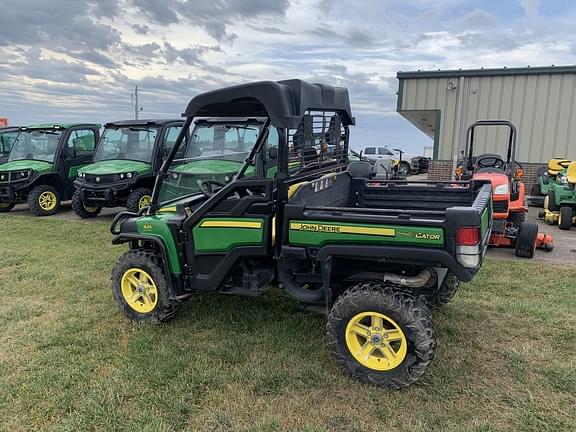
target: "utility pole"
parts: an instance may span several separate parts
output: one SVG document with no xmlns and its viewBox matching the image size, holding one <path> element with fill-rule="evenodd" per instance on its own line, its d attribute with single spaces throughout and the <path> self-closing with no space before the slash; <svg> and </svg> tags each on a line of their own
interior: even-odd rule
<svg viewBox="0 0 576 432">
<path fill-rule="evenodd" d="M 139 89 L 137 85 L 136 84 L 134 92 L 131 95 L 132 102 L 134 106 L 134 116 L 135 120 L 138 120 L 139 116 L 139 111 L 140 113 L 143 109 L 143 108 L 139 106 Z"/>
</svg>

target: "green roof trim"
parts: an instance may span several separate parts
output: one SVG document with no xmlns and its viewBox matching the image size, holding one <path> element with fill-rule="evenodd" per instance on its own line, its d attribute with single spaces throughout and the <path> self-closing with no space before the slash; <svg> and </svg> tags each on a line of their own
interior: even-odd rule
<svg viewBox="0 0 576 432">
<path fill-rule="evenodd" d="M 451 78 L 464 76 L 465 77 L 499 76 L 514 75 L 531 75 L 554 74 L 576 74 L 576 65 L 572 66 L 559 66 L 537 67 L 507 68 L 468 69 L 448 70 L 426 71 L 400 71 L 396 74 L 398 79 L 420 78 Z"/>
</svg>

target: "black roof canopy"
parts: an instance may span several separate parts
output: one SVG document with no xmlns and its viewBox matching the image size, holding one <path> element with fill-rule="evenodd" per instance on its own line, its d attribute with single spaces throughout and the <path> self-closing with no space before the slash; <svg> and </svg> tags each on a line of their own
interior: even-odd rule
<svg viewBox="0 0 576 432">
<path fill-rule="evenodd" d="M 353 125 L 354 121 L 351 112 L 348 90 L 342 87 L 337 87 L 321 84 L 314 84 L 295 79 L 275 82 L 271 81 L 262 81 L 234 86 L 203 93 L 193 98 L 188 105 L 186 111 L 183 115 L 187 117 L 269 117 L 273 125 L 277 127 L 294 129 L 298 127 L 306 111 L 331 111 L 338 112 L 342 117 L 342 123 L 346 125 Z"/>
<path fill-rule="evenodd" d="M 161 127 L 169 123 L 183 123 L 183 119 L 141 119 L 137 120 L 133 119 L 131 120 L 127 120 L 112 122 L 108 122 L 103 126 L 113 128 L 130 127 L 136 127 L 157 126 Z"/>
</svg>

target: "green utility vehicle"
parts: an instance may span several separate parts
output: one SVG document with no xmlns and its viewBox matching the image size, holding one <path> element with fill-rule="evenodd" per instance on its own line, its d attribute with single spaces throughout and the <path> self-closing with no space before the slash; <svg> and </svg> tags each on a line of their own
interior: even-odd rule
<svg viewBox="0 0 576 432">
<path fill-rule="evenodd" d="M 48 124 L 19 128 L 19 133 L 10 152 L 7 162 L 0 165 L 0 212 L 8 212 L 18 203 L 28 203 L 31 212 L 38 216 L 52 215 L 59 210 L 62 201 L 71 199 L 74 189 L 73 182 L 79 168 L 91 162 L 99 135 L 100 124 L 76 123 L 74 124 Z"/>
<path fill-rule="evenodd" d="M 194 97 L 186 109 L 186 123 L 156 181 L 150 206 L 137 214 L 126 212 L 116 215 L 111 227 L 115 243 L 128 243 L 131 249 L 119 258 L 112 271 L 112 290 L 122 312 L 135 321 L 157 323 L 173 318 L 182 302 L 193 293 L 214 292 L 255 296 L 270 286 L 281 286 L 307 308 L 328 313 L 327 343 L 337 362 L 354 376 L 373 384 L 396 389 L 414 383 L 427 369 L 435 354 L 436 336 L 428 305 L 442 305 L 454 295 L 460 281 L 470 281 L 482 264 L 491 228 L 491 185 L 486 182 L 417 183 L 374 179 L 370 163 L 363 161 L 348 163 L 349 127 L 354 124 L 347 89 L 298 81 L 260 82 L 217 90 Z M 190 163 L 196 165 L 193 181 L 181 183 Z M 225 178 L 214 176 L 214 166 L 227 165 Z M 184 154 L 186 131 L 192 128 Z M 231 131 L 230 140 L 222 139 L 227 130 Z"/>
<path fill-rule="evenodd" d="M 180 120 L 129 120 L 106 124 L 91 164 L 84 167 L 78 171 L 78 177 L 74 182 L 76 189 L 72 199 L 72 206 L 77 215 L 83 218 L 97 217 L 103 207 L 125 207 L 133 213 L 149 205 L 155 177 L 181 130 L 184 122 Z"/>
<path fill-rule="evenodd" d="M 19 132 L 19 129 L 15 127 L 5 127 L 0 129 L 0 164 L 6 162 L 13 144 Z"/>
<path fill-rule="evenodd" d="M 556 214 L 559 228 L 563 230 L 570 230 L 574 222 L 576 222 L 576 161 L 569 163 L 562 171 L 558 173 L 556 181 L 550 184 L 548 195 L 545 201 L 545 209 L 549 212 Z"/>
</svg>

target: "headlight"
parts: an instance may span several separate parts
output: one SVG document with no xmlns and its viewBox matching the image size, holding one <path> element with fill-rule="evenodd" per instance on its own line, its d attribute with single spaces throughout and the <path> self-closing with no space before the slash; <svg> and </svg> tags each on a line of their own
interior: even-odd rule
<svg viewBox="0 0 576 432">
<path fill-rule="evenodd" d="M 126 174 L 126 176 L 129 180 L 130 179 L 132 178 L 134 174 L 131 172 L 130 172 Z"/>
<path fill-rule="evenodd" d="M 178 178 L 178 173 L 171 173 L 171 177 L 173 180 L 177 180 Z"/>
<path fill-rule="evenodd" d="M 78 172 L 77 175 L 79 178 L 85 178 L 85 173 L 81 172 Z"/>
<path fill-rule="evenodd" d="M 494 191 L 494 195 L 502 195 L 509 194 L 509 185 L 507 184 L 503 184 L 495 187 Z"/>
</svg>

